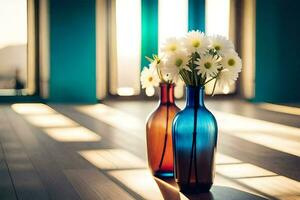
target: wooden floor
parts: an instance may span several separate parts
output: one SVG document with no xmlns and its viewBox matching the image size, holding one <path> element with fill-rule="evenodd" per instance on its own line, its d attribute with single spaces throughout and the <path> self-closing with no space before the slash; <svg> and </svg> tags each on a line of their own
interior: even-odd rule
<svg viewBox="0 0 300 200">
<path fill-rule="evenodd" d="M 241 200 L 279 199 L 290 200 L 300 199 L 300 115 L 277 111 L 272 111 L 266 107 L 236 100 L 232 101 L 207 101 L 207 106 L 216 116 L 219 126 L 219 136 L 215 183 L 210 194 L 191 196 L 179 193 L 173 180 L 154 179 L 147 171 L 144 122 L 147 116 L 156 106 L 156 102 L 120 101 L 107 101 L 102 104 L 88 105 L 64 105 L 24 104 L 0 105 L 0 199 L 15 199 L 42 200 L 46 199 L 63 200 L 73 200 L 80 199 L 95 200 L 99 199 L 106 200 L 146 199 L 155 200 L 163 199 L 172 200 L 188 199 Z M 184 102 L 178 102 L 182 108 Z"/>
</svg>

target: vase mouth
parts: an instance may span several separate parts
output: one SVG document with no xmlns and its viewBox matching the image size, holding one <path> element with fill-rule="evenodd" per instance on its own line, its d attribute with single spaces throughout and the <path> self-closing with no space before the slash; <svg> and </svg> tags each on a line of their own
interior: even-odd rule
<svg viewBox="0 0 300 200">
<path fill-rule="evenodd" d="M 174 90 L 175 84 L 173 83 L 160 83 L 160 104 L 173 104 L 174 102 Z"/>
<path fill-rule="evenodd" d="M 190 107 L 191 106 L 195 106 L 197 107 L 202 106 L 202 107 L 206 105 L 204 105 L 204 101 L 205 91 L 204 86 L 186 86 L 186 106 Z"/>
<path fill-rule="evenodd" d="M 191 89 L 195 88 L 199 89 L 197 88 L 201 89 L 205 89 L 205 86 L 196 86 L 190 85 L 186 85 L 186 88 L 191 88 Z"/>
<path fill-rule="evenodd" d="M 175 88 L 176 84 L 174 83 L 159 83 L 159 86 L 169 86 L 167 85 L 171 86 L 174 86 Z"/>
</svg>

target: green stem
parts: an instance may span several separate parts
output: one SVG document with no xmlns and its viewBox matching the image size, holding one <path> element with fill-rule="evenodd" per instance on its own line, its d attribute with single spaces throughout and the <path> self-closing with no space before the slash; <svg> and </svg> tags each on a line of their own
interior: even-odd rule
<svg viewBox="0 0 300 200">
<path fill-rule="evenodd" d="M 156 67 L 157 73 L 161 81 L 165 82 L 164 78 L 162 76 L 161 71 L 158 67 L 157 65 Z"/>
<path fill-rule="evenodd" d="M 216 88 L 217 78 L 214 84 L 213 89 L 211 95 L 212 96 L 214 96 L 215 88 Z"/>
<path fill-rule="evenodd" d="M 194 71 L 194 75 L 195 85 L 198 86 L 198 83 L 197 78 L 198 80 L 197 76 L 197 72 L 195 71 Z"/>
<path fill-rule="evenodd" d="M 204 83 L 204 85 L 205 85 L 216 78 L 218 76 L 214 76 L 216 77 L 213 77 Z"/>
<path fill-rule="evenodd" d="M 194 78 L 195 86 L 198 86 L 198 80 L 197 73 L 195 68 L 197 67 L 195 65 L 196 55 L 197 57 L 196 53 L 193 53 L 192 56 L 192 64 L 191 62 L 192 66 L 192 74 Z"/>
</svg>

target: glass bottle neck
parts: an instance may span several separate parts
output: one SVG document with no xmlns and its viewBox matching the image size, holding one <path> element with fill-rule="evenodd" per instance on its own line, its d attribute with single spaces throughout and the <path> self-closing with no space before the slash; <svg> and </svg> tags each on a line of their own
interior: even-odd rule
<svg viewBox="0 0 300 200">
<path fill-rule="evenodd" d="M 160 84 L 161 95 L 160 96 L 160 104 L 173 104 L 174 102 L 174 84 Z"/>
<path fill-rule="evenodd" d="M 199 87 L 187 86 L 186 89 L 186 105 L 189 106 L 204 106 L 204 87 Z"/>
</svg>

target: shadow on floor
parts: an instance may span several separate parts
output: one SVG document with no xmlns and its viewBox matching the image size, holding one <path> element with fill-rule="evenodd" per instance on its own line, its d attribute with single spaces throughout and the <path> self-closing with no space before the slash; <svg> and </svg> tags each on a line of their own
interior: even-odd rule
<svg viewBox="0 0 300 200">
<path fill-rule="evenodd" d="M 225 200 L 223 199 L 230 200 L 265 200 L 267 199 L 253 194 L 238 190 L 233 188 L 222 186 L 213 186 L 210 192 L 209 193 L 193 194 L 194 195 L 180 193 L 178 189 L 176 187 L 176 183 L 171 179 L 167 180 L 163 180 L 155 177 L 154 178 L 165 200 Z"/>
</svg>

